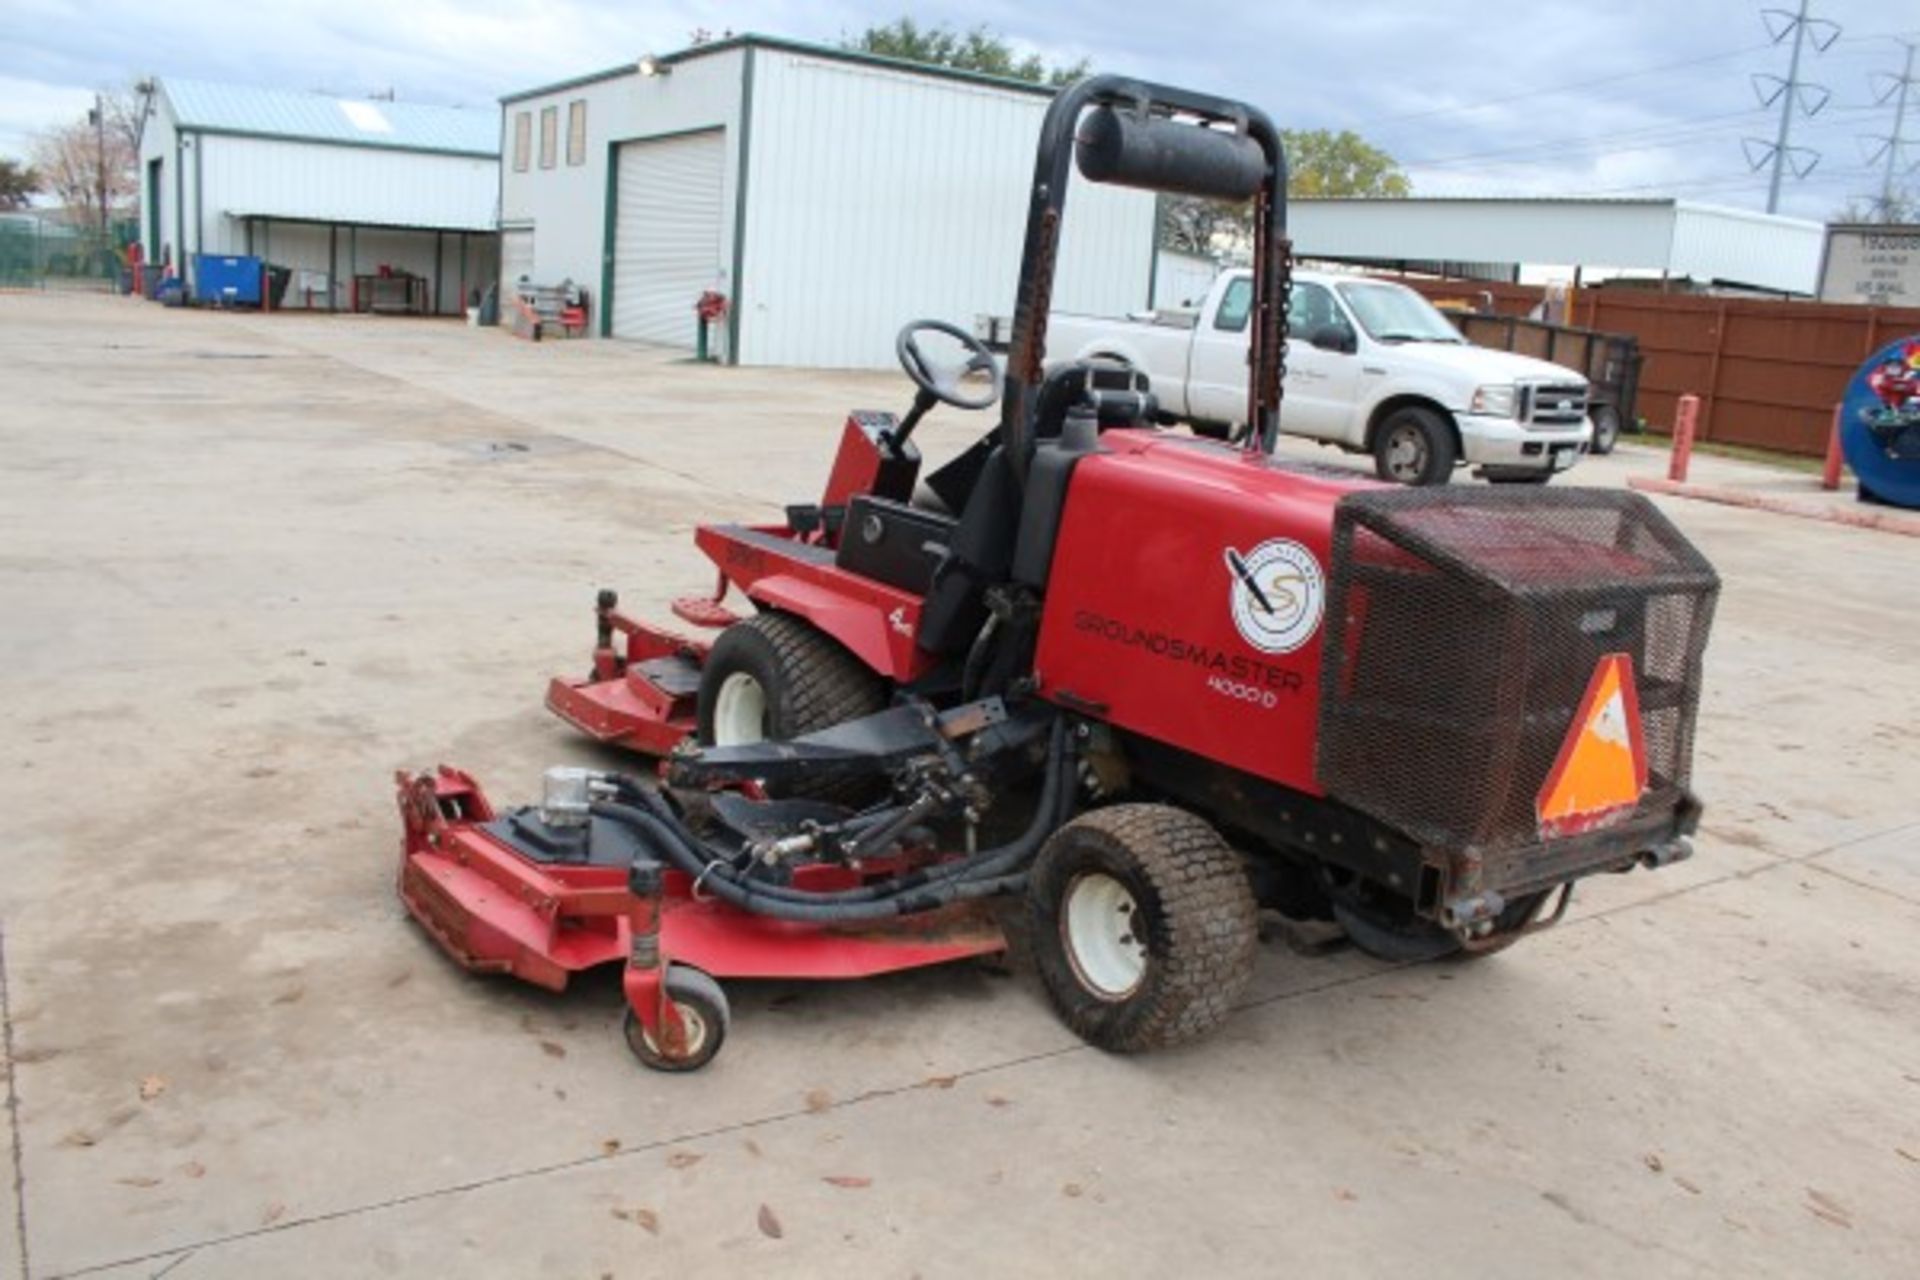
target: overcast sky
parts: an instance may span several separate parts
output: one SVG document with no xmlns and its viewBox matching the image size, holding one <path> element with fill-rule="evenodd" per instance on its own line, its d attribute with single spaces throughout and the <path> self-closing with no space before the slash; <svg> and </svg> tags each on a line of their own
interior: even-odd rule
<svg viewBox="0 0 1920 1280">
<path fill-rule="evenodd" d="M 1411 172 L 1417 194 L 1655 194 L 1763 208 L 1766 175 L 1748 173 L 1742 137 L 1772 138 L 1778 114 L 1758 107 L 1749 76 L 1786 73 L 1787 47 L 1770 45 L 1758 4 L 1733 0 L 1325 0 L 1205 5 L 1097 0 L 931 2 L 703 3 L 618 0 L 146 0 L 0 0 L 0 154 L 24 155 L 32 130 L 85 112 L 93 90 L 148 73 L 327 91 L 350 97 L 392 88 L 401 99 L 492 108 L 500 94 L 685 45 L 694 28 L 750 30 L 824 42 L 909 12 L 919 21 L 985 25 L 1055 61 L 1075 61 L 1253 100 L 1285 127 L 1351 127 L 1391 152 Z M 1840 23 L 1845 33 L 1825 54 L 1807 54 L 1801 75 L 1832 90 L 1826 110 L 1797 124 L 1795 140 L 1823 153 L 1809 179 L 1789 182 L 1782 212 L 1825 218 L 1849 197 L 1878 191 L 1878 171 L 1864 164 L 1859 135 L 1889 132 L 1892 107 L 1872 107 L 1871 72 L 1898 72 L 1903 54 L 1890 35 L 1920 38 L 1917 0 L 1813 0 L 1813 13 Z M 1920 87 L 1908 114 L 1906 163 L 1920 162 Z"/>
</svg>

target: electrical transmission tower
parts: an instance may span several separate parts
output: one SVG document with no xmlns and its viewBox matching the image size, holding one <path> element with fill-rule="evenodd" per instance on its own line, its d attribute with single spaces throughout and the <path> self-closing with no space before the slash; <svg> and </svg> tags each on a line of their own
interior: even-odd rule
<svg viewBox="0 0 1920 1280">
<path fill-rule="evenodd" d="M 1771 164 L 1767 213 L 1776 213 L 1784 174 L 1790 168 L 1796 178 L 1805 178 L 1819 162 L 1820 154 L 1809 148 L 1792 146 L 1790 139 L 1795 104 L 1808 118 L 1817 114 L 1831 100 L 1830 90 L 1799 78 L 1804 46 L 1811 42 L 1817 54 L 1829 48 L 1842 32 L 1838 24 L 1809 15 L 1810 0 L 1799 0 L 1797 11 L 1763 9 L 1761 17 L 1775 45 L 1793 39 L 1787 78 L 1758 74 L 1752 80 L 1763 107 L 1780 102 L 1780 118 L 1775 141 L 1747 138 L 1742 142 L 1751 168 L 1756 171 Z"/>
<path fill-rule="evenodd" d="M 1885 159 L 1880 193 L 1873 203 L 1875 214 L 1881 221 L 1892 222 L 1904 201 L 1897 193 L 1896 179 L 1920 169 L 1920 159 L 1902 167 L 1903 153 L 1908 145 L 1903 133 L 1910 89 L 1915 83 L 1914 67 L 1916 48 L 1920 48 L 1915 42 L 1900 41 L 1906 51 L 1903 72 L 1897 77 L 1878 72 L 1872 79 L 1879 90 L 1874 105 L 1895 104 L 1892 128 L 1890 134 L 1871 136 L 1863 140 L 1870 144 L 1866 163 L 1871 165 Z"/>
</svg>

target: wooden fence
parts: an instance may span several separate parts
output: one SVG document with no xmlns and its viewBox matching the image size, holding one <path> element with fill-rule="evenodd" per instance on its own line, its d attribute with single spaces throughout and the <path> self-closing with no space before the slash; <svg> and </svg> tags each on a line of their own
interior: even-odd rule
<svg viewBox="0 0 1920 1280">
<path fill-rule="evenodd" d="M 1715 297 L 1618 287 L 1578 290 L 1569 301 L 1572 325 L 1636 337 L 1644 359 L 1636 412 L 1658 430 L 1670 429 L 1678 396 L 1690 392 L 1702 400 L 1696 439 L 1814 456 L 1824 454 L 1834 408 L 1855 371 L 1870 354 L 1897 337 L 1920 334 L 1920 309 Z M 1525 315 L 1544 295 L 1535 287 L 1481 281 L 1404 280 L 1434 301 L 1462 302 L 1505 315 Z"/>
</svg>

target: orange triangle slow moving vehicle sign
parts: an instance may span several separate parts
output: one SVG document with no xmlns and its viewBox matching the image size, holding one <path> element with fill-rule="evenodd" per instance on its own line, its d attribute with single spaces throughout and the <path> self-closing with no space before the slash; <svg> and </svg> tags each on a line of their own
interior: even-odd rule
<svg viewBox="0 0 1920 1280">
<path fill-rule="evenodd" d="M 1536 801 L 1540 833 L 1545 838 L 1568 836 L 1599 828 L 1630 813 L 1646 790 L 1648 775 L 1643 732 L 1632 661 L 1627 654 L 1608 654 L 1597 664 L 1577 713 Z"/>
</svg>

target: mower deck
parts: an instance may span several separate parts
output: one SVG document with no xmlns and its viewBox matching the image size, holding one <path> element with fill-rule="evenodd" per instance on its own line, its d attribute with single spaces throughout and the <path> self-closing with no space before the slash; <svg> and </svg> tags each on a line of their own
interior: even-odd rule
<svg viewBox="0 0 1920 1280">
<path fill-rule="evenodd" d="M 604 964 L 626 962 L 628 995 L 636 1017 L 651 1029 L 659 1017 L 658 976 L 671 964 L 685 964 L 716 978 L 852 979 L 997 953 L 1006 949 L 1006 938 L 981 903 L 965 903 L 871 925 L 813 925 L 750 914 L 699 893 L 688 875 L 666 870 L 650 899 L 634 892 L 627 858 L 581 861 L 536 858 L 500 835 L 514 816 L 497 812 L 469 774 L 443 766 L 433 774 L 398 774 L 398 797 L 405 828 L 399 891 L 405 907 L 451 958 L 469 972 L 506 973 L 549 990 L 563 990 L 572 974 Z M 862 877 L 845 867 L 814 864 L 796 872 L 795 885 L 825 891 L 855 887 Z M 637 970 L 653 976 L 636 984 Z"/>
</svg>

